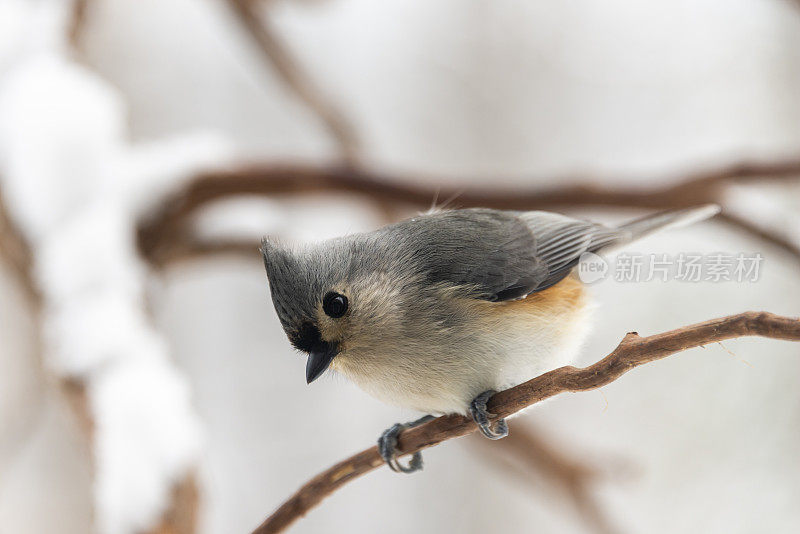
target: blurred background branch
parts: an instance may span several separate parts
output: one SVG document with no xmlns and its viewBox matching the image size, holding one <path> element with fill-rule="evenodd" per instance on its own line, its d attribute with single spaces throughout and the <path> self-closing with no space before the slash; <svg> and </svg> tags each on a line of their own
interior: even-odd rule
<svg viewBox="0 0 800 534">
<path fill-rule="evenodd" d="M 335 142 L 341 155 L 342 163 L 349 166 L 356 166 L 358 161 L 358 141 L 355 129 L 351 122 L 332 102 L 312 80 L 310 75 L 305 72 L 271 25 L 267 14 L 263 3 L 258 0 L 226 0 L 243 28 L 257 46 L 267 64 L 281 79 L 289 90 L 317 116 Z"/>
<path fill-rule="evenodd" d="M 84 32 L 84 27 L 87 21 L 88 15 L 88 11 L 90 8 L 90 0 L 70 0 L 72 6 L 66 32 L 68 44 L 74 53 L 79 53 Z"/>
<path fill-rule="evenodd" d="M 483 439 L 475 439 L 470 442 L 480 446 L 482 457 L 494 464 L 507 476 L 515 478 L 525 485 L 532 486 L 531 479 L 540 479 L 540 484 L 561 489 L 579 514 L 587 530 L 599 534 L 617 534 L 621 531 L 613 525 L 609 513 L 600 502 L 594 490 L 595 486 L 605 479 L 618 478 L 633 471 L 628 462 L 606 458 L 599 460 L 596 451 L 570 452 L 540 429 L 519 420 L 507 438 L 493 442 Z"/>
<path fill-rule="evenodd" d="M 666 180 L 666 186 L 636 189 L 604 186 L 601 179 L 571 181 L 574 185 L 547 187 L 433 189 L 423 184 L 429 181 L 419 177 L 401 177 L 332 166 L 286 165 L 277 164 L 245 165 L 235 169 L 208 172 L 198 176 L 141 221 L 138 231 L 139 246 L 145 258 L 158 265 L 191 257 L 217 253 L 242 253 L 256 258 L 257 241 L 199 243 L 191 234 L 191 218 L 200 209 L 221 199 L 247 195 L 278 197 L 289 195 L 317 193 L 350 193 L 371 201 L 421 209 L 429 209 L 436 198 L 451 199 L 453 204 L 462 207 L 486 207 L 517 210 L 549 209 L 553 210 L 592 207 L 642 209 L 671 209 L 716 202 L 725 208 L 725 187 L 737 182 L 796 181 L 800 178 L 800 160 L 790 160 L 752 163 L 748 162 L 736 163 L 715 169 L 691 173 Z M 792 255 L 800 263 L 800 245 L 741 216 L 723 213 L 720 220 L 735 227 Z M 640 179 L 640 183 L 650 183 L 654 180 Z M 562 182 L 555 178 L 552 183 Z"/>
<path fill-rule="evenodd" d="M 38 302 L 39 294 L 33 280 L 31 272 L 32 266 L 32 258 L 30 249 L 19 230 L 14 223 L 9 214 L 1 190 L 0 193 L 0 252 L 13 271 L 18 284 L 22 287 L 30 302 Z"/>
</svg>

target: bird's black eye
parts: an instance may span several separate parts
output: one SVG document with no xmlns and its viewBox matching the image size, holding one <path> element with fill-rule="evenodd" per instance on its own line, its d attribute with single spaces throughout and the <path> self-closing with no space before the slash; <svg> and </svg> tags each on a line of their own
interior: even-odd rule
<svg viewBox="0 0 800 534">
<path fill-rule="evenodd" d="M 333 318 L 338 318 L 343 316 L 347 312 L 348 306 L 348 301 L 347 297 L 335 292 L 328 292 L 323 299 L 323 311 L 329 316 Z"/>
</svg>

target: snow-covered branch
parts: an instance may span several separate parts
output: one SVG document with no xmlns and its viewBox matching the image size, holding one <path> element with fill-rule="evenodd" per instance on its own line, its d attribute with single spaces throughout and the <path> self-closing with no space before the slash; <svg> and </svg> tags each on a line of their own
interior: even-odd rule
<svg viewBox="0 0 800 534">
<path fill-rule="evenodd" d="M 94 508 L 98 533 L 127 534 L 150 532 L 175 510 L 175 493 L 192 495 L 194 468 L 202 445 L 200 423 L 192 407 L 187 380 L 171 361 L 167 342 L 153 324 L 147 310 L 145 291 L 148 270 L 135 245 L 135 223 L 142 209 L 188 177 L 228 155 L 227 144 L 215 136 L 200 134 L 131 147 L 125 140 L 125 107 L 123 98 L 101 78 L 55 51 L 33 55 L 10 70 L 0 85 L 0 182 L 4 199 L 0 235 L 4 255 L 9 258 L 40 316 L 44 343 L 44 360 L 71 402 L 90 442 L 94 477 Z"/>
</svg>

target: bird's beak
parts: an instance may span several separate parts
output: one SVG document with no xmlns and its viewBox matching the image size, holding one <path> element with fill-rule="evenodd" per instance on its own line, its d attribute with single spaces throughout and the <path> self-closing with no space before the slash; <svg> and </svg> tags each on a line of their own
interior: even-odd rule
<svg viewBox="0 0 800 534">
<path fill-rule="evenodd" d="M 339 352 L 338 348 L 334 345 L 327 345 L 323 350 L 313 350 L 309 352 L 306 368 L 306 379 L 308 384 L 317 379 L 329 366 L 333 359 Z"/>
</svg>

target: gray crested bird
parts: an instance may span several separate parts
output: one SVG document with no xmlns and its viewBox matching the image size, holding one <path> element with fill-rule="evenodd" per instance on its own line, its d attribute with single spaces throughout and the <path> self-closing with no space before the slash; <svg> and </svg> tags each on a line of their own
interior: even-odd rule
<svg viewBox="0 0 800 534">
<path fill-rule="evenodd" d="M 481 209 L 434 211 L 367 233 L 349 235 L 308 246 L 289 248 L 265 238 L 261 247 L 276 313 L 293 347 L 307 353 L 306 379 L 309 384 L 330 368 L 348 377 L 365 391 L 384 402 L 431 414 L 469 413 L 486 437 L 496 440 L 508 434 L 505 420 L 491 420 L 485 405 L 491 395 L 572 361 L 590 326 L 589 300 L 581 282 L 570 274 L 585 252 L 596 253 L 623 245 L 665 228 L 685 225 L 711 217 L 720 210 L 715 204 L 698 207 L 659 213 L 613 227 L 543 211 L 518 212 Z M 412 472 L 422 467 L 422 456 L 417 452 L 406 467 L 398 462 L 395 451 L 398 433 L 432 417 L 428 416 L 412 423 L 394 425 L 381 435 L 378 448 L 387 464 L 395 471 Z"/>
</svg>

